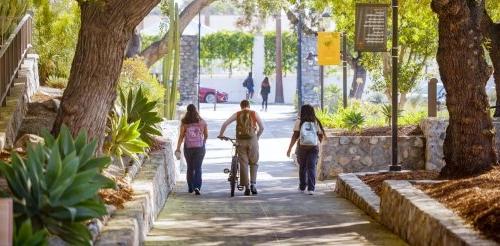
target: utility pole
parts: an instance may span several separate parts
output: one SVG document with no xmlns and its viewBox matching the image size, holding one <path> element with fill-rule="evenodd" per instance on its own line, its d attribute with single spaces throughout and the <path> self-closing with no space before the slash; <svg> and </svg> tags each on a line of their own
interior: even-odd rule
<svg viewBox="0 0 500 246">
<path fill-rule="evenodd" d="M 198 14 L 198 55 L 198 72 L 197 91 L 196 95 L 197 107 L 198 111 L 200 111 L 200 106 L 199 95 L 200 91 L 201 75 L 201 9 L 200 12 Z"/>
<path fill-rule="evenodd" d="M 345 32 L 343 33 L 342 34 L 342 52 L 343 76 L 343 107 L 346 108 L 347 106 L 347 37 Z"/>
<path fill-rule="evenodd" d="M 276 30 L 275 35 L 276 33 L 275 42 L 275 48 L 276 76 L 276 82 L 275 103 L 284 103 L 283 87 L 282 64 L 282 39 L 281 16 L 281 11 L 279 11 L 279 12 L 276 16 Z"/>
<path fill-rule="evenodd" d="M 398 163 L 398 105 L 398 49 L 399 51 L 398 42 L 398 0 L 392 0 L 392 21 L 393 25 L 392 56 L 392 118 L 391 116 L 392 122 L 392 162 L 389 171 L 401 171 L 401 167 Z"/>
</svg>

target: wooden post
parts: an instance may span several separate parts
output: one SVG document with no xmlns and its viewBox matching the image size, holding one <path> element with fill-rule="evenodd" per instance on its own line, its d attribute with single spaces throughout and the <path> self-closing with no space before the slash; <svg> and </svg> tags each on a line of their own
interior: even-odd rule
<svg viewBox="0 0 500 246">
<path fill-rule="evenodd" d="M 12 199 L 8 198 L 4 199 L 0 199 L 0 221 L 3 223 L 0 223 L 0 246 L 10 246 L 12 245 L 13 235 L 13 203 Z"/>
<path fill-rule="evenodd" d="M 428 117 L 437 117 L 437 85 L 438 81 L 436 78 L 432 78 L 428 83 Z"/>
</svg>

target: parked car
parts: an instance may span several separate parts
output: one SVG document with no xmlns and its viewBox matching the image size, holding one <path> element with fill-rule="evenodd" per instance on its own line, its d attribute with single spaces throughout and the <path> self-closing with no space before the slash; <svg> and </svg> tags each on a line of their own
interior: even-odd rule
<svg viewBox="0 0 500 246">
<path fill-rule="evenodd" d="M 199 94 L 199 100 L 200 102 L 209 103 L 214 103 L 216 99 L 217 98 L 217 103 L 221 103 L 229 101 L 228 100 L 228 94 L 225 92 L 216 91 L 215 89 L 203 87 L 200 87 Z M 217 97 L 216 96 L 217 93 Z"/>
</svg>

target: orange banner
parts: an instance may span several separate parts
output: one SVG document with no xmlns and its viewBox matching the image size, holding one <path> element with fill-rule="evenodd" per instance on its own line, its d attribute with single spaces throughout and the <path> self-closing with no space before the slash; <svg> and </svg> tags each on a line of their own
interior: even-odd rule
<svg viewBox="0 0 500 246">
<path fill-rule="evenodd" d="M 318 65 L 341 65 L 340 46 L 340 32 L 318 32 L 317 46 L 318 54 Z"/>
</svg>

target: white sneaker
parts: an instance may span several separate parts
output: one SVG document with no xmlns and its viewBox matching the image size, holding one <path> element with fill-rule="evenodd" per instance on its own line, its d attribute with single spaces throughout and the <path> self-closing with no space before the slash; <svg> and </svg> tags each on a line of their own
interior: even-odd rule
<svg viewBox="0 0 500 246">
<path fill-rule="evenodd" d="M 314 193 L 314 191 L 310 190 L 308 191 L 308 195 L 313 195 Z"/>
<path fill-rule="evenodd" d="M 305 190 L 303 190 L 299 188 L 296 189 L 301 193 L 305 193 Z"/>
</svg>

